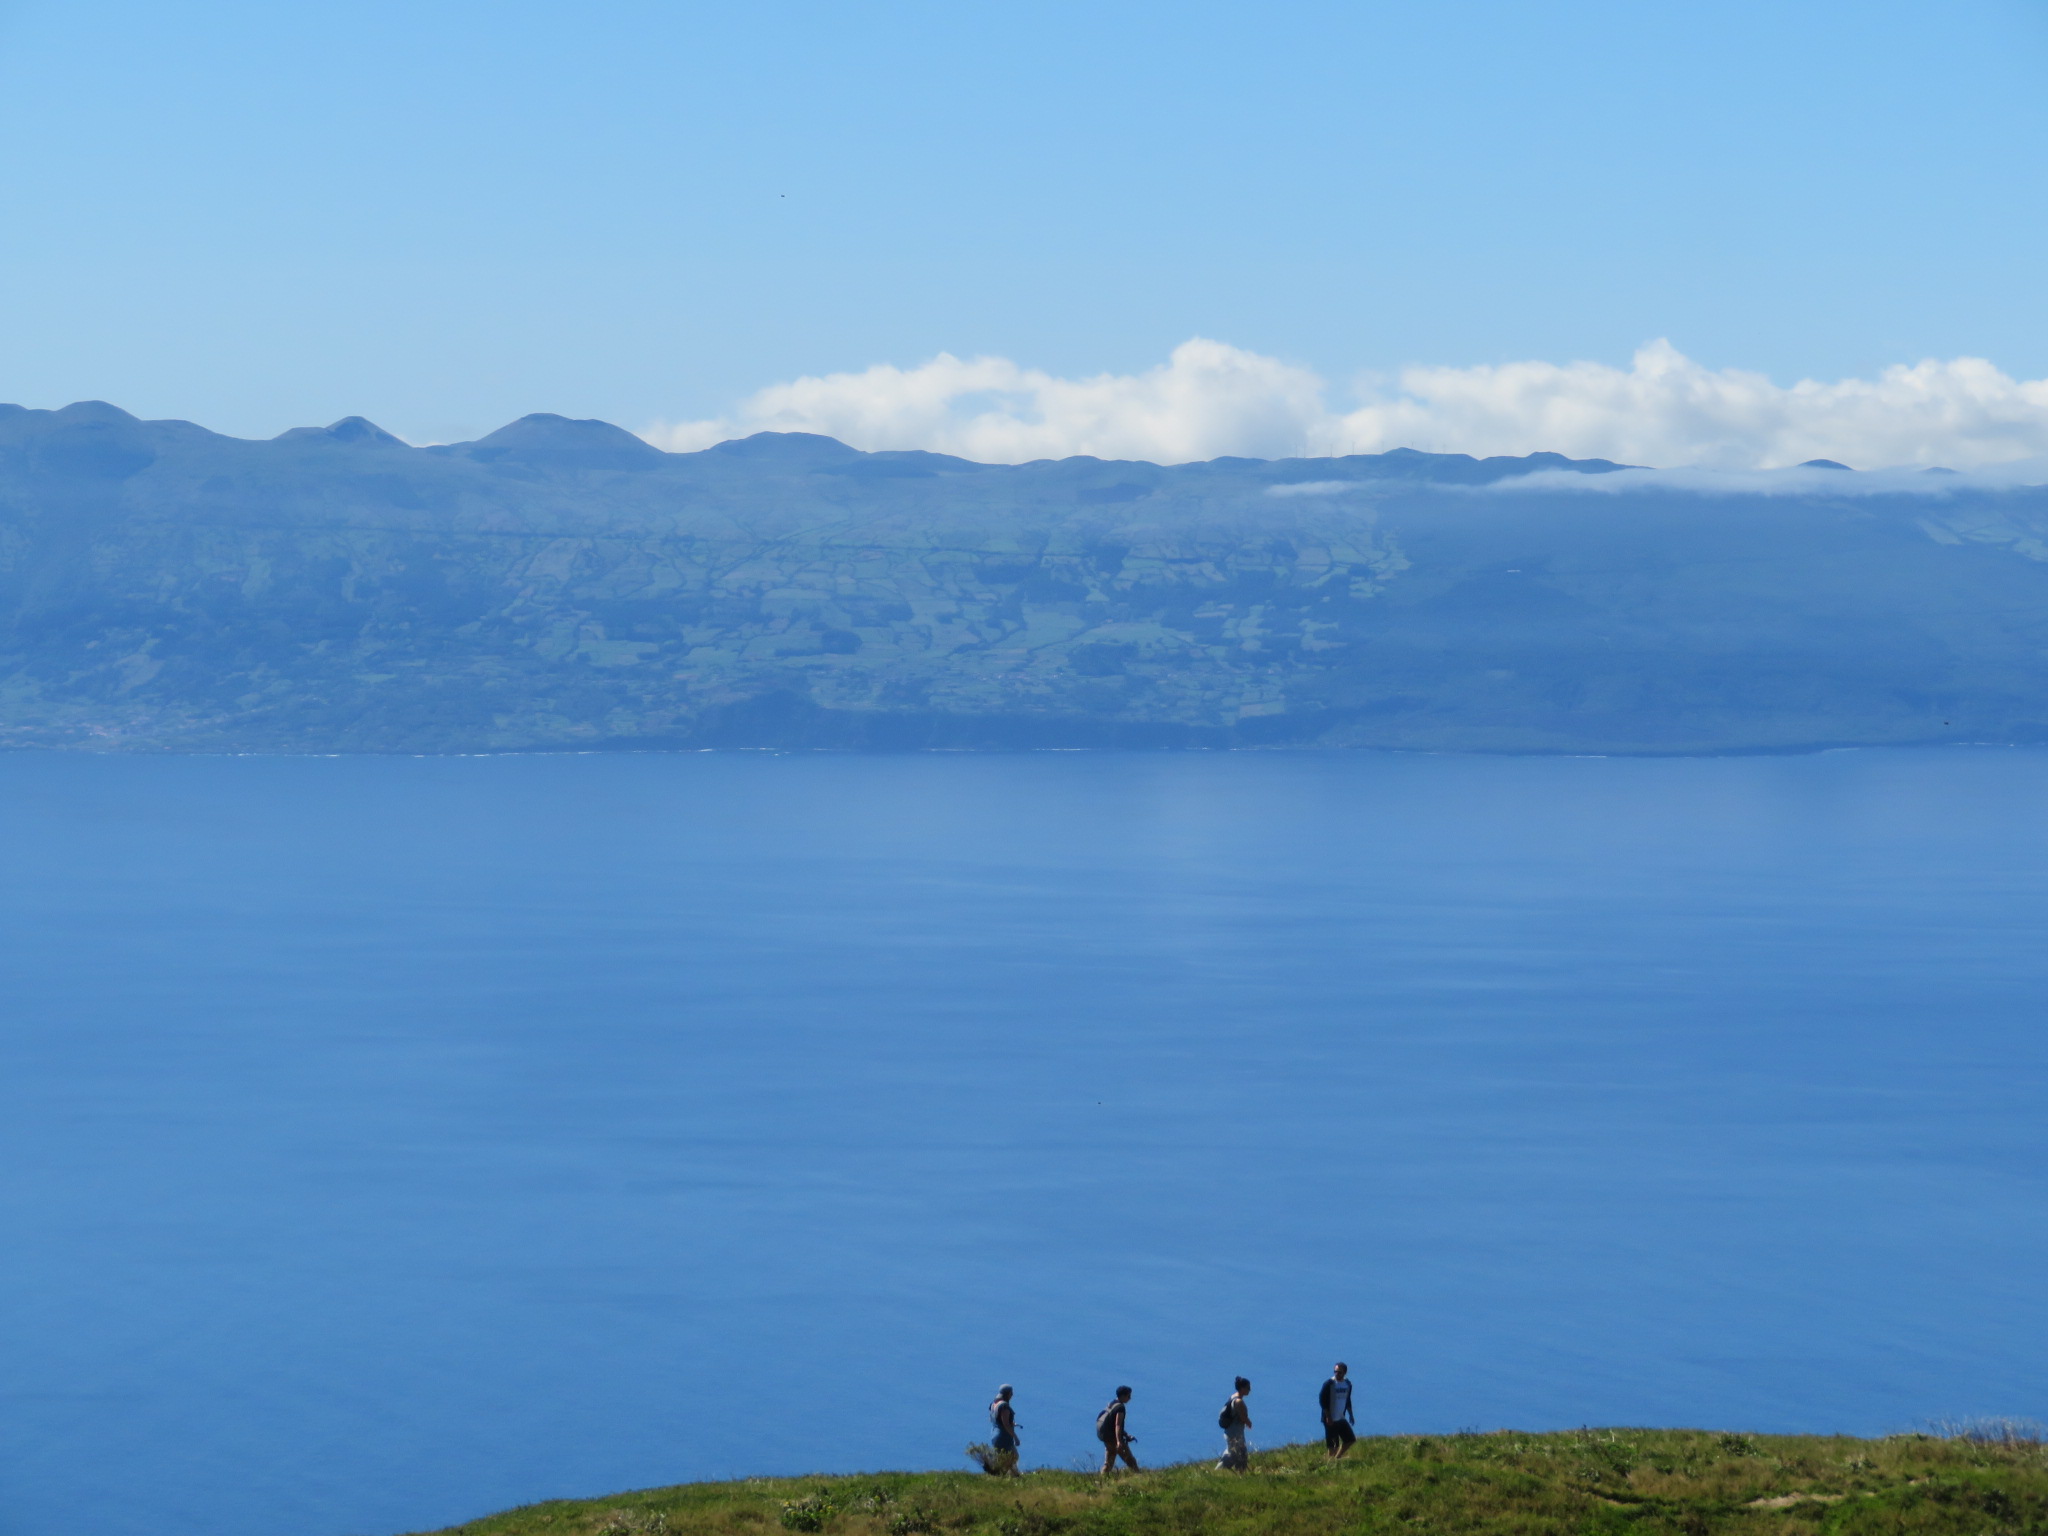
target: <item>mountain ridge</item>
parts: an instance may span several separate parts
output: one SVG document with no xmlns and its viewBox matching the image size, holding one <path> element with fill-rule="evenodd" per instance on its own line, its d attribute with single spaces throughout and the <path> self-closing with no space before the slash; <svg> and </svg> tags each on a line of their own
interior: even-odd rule
<svg viewBox="0 0 2048 1536">
<path fill-rule="evenodd" d="M 1760 497 L 1610 481 L 1612 461 L 1419 453 L 1161 464 L 1080 457 L 1003 466 L 914 451 L 869 453 L 815 434 L 763 434 L 670 454 L 610 424 L 536 412 L 471 442 L 414 447 L 359 416 L 258 441 L 82 401 L 52 412 L 0 406 L 0 746 L 112 750 L 460 751 L 749 746 L 860 748 L 1355 746 L 1424 750 L 1690 752 L 1797 750 L 1841 744 L 2048 740 L 2048 492 L 1942 485 L 1940 493 L 1877 492 L 1852 470 L 1830 470 L 1826 489 Z"/>
</svg>

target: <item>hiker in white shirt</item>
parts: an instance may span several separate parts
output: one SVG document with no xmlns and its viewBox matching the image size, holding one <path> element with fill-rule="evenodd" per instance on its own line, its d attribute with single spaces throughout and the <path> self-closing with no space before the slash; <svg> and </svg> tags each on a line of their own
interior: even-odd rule
<svg viewBox="0 0 2048 1536">
<path fill-rule="evenodd" d="M 1245 1399 L 1251 1388 L 1250 1381 L 1242 1376 L 1235 1378 L 1235 1389 L 1219 1415 L 1219 1425 L 1226 1433 L 1226 1449 L 1218 1468 L 1242 1472 L 1248 1468 L 1248 1450 L 1246 1435 L 1252 1423 Z"/>
</svg>

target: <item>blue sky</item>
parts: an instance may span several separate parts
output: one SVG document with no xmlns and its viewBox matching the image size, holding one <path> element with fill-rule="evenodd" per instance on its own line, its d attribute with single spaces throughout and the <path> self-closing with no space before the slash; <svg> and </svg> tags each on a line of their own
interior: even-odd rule
<svg viewBox="0 0 2048 1536">
<path fill-rule="evenodd" d="M 355 5 L 26 0 L 0 8 L 0 263 L 11 297 L 0 318 L 0 397 L 42 407 L 90 396 L 251 436 L 361 411 L 416 441 L 468 437 L 531 409 L 600 416 L 632 427 L 719 417 L 748 393 L 794 376 L 991 353 L 1062 377 L 1151 369 L 1192 336 L 1210 337 L 1339 382 L 1409 366 L 1591 359 L 1624 367 L 1639 344 L 1664 336 L 1701 365 L 1834 380 L 1925 357 L 1983 356 L 2020 379 L 2048 374 L 2042 271 L 2048 198 L 2048 7 L 2011 0 L 1892 3 L 1215 3 L 493 4 L 369 0 Z"/>
</svg>

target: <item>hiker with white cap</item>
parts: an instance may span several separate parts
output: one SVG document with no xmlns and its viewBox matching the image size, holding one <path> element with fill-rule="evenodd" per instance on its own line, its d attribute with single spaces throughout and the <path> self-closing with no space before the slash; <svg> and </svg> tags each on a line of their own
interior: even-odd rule
<svg viewBox="0 0 2048 1536">
<path fill-rule="evenodd" d="M 994 1432 L 991 1444 L 993 1455 L 985 1469 L 995 1475 L 1017 1475 L 1020 1440 L 1017 1434 L 1017 1423 L 1013 1406 L 1013 1386 L 1004 1383 L 989 1407 L 989 1416 Z"/>
</svg>

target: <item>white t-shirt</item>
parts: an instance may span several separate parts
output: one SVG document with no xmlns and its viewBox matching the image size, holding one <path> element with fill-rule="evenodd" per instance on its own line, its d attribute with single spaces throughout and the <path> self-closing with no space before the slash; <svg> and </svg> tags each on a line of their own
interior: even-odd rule
<svg viewBox="0 0 2048 1536">
<path fill-rule="evenodd" d="M 1348 1379 L 1333 1378 L 1327 1383 L 1329 1393 L 1328 1420 L 1333 1422 L 1345 1419 L 1350 1409 L 1352 1385 Z"/>
</svg>

